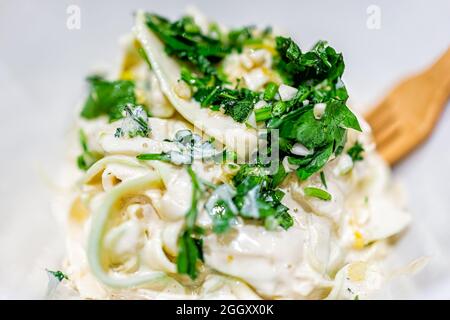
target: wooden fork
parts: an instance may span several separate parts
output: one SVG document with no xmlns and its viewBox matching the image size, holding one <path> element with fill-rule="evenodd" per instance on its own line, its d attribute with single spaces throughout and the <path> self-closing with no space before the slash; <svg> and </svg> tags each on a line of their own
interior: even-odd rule
<svg viewBox="0 0 450 320">
<path fill-rule="evenodd" d="M 392 165 L 400 160 L 424 141 L 431 133 L 450 95 L 450 46 L 445 53 L 430 67 L 424 71 L 401 82 L 385 97 L 383 101 L 368 113 L 365 117 L 372 128 L 378 150 L 386 161 Z"/>
</svg>

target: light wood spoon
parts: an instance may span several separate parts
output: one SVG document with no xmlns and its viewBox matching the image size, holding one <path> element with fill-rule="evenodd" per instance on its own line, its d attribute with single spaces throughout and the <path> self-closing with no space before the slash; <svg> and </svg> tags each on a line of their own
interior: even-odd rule
<svg viewBox="0 0 450 320">
<path fill-rule="evenodd" d="M 450 95 L 450 46 L 445 53 L 430 67 L 422 72 L 403 81 L 399 84 L 385 97 L 383 101 L 368 113 L 365 117 L 372 128 L 378 150 L 386 161 L 392 165 L 399 161 L 418 146 L 430 135 L 436 124 Z"/>
</svg>

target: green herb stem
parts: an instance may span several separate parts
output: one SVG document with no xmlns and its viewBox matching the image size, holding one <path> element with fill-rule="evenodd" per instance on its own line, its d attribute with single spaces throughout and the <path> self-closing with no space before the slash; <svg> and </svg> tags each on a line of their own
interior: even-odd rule
<svg viewBox="0 0 450 320">
<path fill-rule="evenodd" d="M 265 101 L 270 101 L 274 99 L 276 94 L 278 90 L 278 85 L 272 82 L 269 82 L 266 87 L 264 93 L 263 97 Z"/>
<path fill-rule="evenodd" d="M 170 161 L 171 159 L 170 154 L 164 153 L 157 154 L 155 153 L 149 153 L 147 154 L 140 154 L 136 156 L 137 159 L 142 160 L 153 160 L 166 161 Z"/>
<path fill-rule="evenodd" d="M 272 107 L 270 106 L 266 106 L 268 107 L 265 107 L 258 109 L 255 110 L 255 116 L 256 122 L 259 122 L 267 120 L 271 118 L 272 116 Z"/>
<path fill-rule="evenodd" d="M 275 116 L 279 116 L 283 114 L 284 114 L 287 109 L 287 103 L 283 101 L 278 101 L 273 105 L 272 114 Z"/>
</svg>

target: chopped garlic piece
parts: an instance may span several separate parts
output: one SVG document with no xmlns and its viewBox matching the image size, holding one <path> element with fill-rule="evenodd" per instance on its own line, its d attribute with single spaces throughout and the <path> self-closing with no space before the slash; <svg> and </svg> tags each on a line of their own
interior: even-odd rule
<svg viewBox="0 0 450 320">
<path fill-rule="evenodd" d="M 268 51 L 263 49 L 258 49 L 260 50 L 251 50 L 249 54 L 248 55 L 249 57 L 256 66 L 265 65 L 266 67 L 268 63 L 269 65 L 271 61 L 271 55 Z"/>
<path fill-rule="evenodd" d="M 291 164 L 289 163 L 288 158 L 289 157 L 284 157 L 282 164 L 286 172 L 287 173 L 295 171 L 298 167 L 297 165 Z"/>
<path fill-rule="evenodd" d="M 305 156 L 309 155 L 313 153 L 313 151 L 308 149 L 303 145 L 299 143 L 295 143 L 291 150 L 291 153 L 301 156 Z"/>
<path fill-rule="evenodd" d="M 251 55 L 247 53 L 240 55 L 240 61 L 242 66 L 248 70 L 252 69 L 254 67 L 254 63 L 250 56 Z"/>
<path fill-rule="evenodd" d="M 262 69 L 258 68 L 253 70 L 247 74 L 244 75 L 244 79 L 247 86 L 250 90 L 256 91 L 260 89 L 269 81 L 269 77 L 264 73 Z"/>
<path fill-rule="evenodd" d="M 298 91 L 296 88 L 283 84 L 281 84 L 278 91 L 281 99 L 282 101 L 286 101 L 290 100 L 294 98 Z"/>
<path fill-rule="evenodd" d="M 192 94 L 190 87 L 183 81 L 178 81 L 174 86 L 174 91 L 176 94 L 176 95 L 182 99 L 187 100 L 191 98 Z"/>
<path fill-rule="evenodd" d="M 263 100 L 259 100 L 261 101 L 258 101 L 254 106 L 255 111 L 256 109 L 260 109 L 267 106 L 269 104 L 265 101 Z"/>
<path fill-rule="evenodd" d="M 317 119 L 317 120 L 321 119 L 324 113 L 325 113 L 326 105 L 325 103 L 318 103 L 314 105 L 313 111 L 315 119 Z"/>
<path fill-rule="evenodd" d="M 253 128 L 257 128 L 256 118 L 255 116 L 255 112 L 253 112 L 255 111 L 251 112 L 246 122 L 246 124 L 247 124 Z"/>
<path fill-rule="evenodd" d="M 344 154 L 340 156 L 339 159 L 338 163 L 334 170 L 335 175 L 337 175 L 338 176 L 347 174 L 353 167 L 353 162 L 351 158 L 348 154 Z"/>
</svg>

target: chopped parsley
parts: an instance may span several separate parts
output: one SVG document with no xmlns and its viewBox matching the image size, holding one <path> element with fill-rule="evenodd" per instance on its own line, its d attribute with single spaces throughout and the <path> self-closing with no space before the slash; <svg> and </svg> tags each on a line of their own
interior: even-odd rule
<svg viewBox="0 0 450 320">
<path fill-rule="evenodd" d="M 365 151 L 362 145 L 362 144 L 357 141 L 356 141 L 354 145 L 349 149 L 348 148 L 347 154 L 351 157 L 353 162 L 361 161 L 364 159 L 362 155 L 363 152 Z"/>
<path fill-rule="evenodd" d="M 270 29 L 259 32 L 253 27 L 246 27 L 224 32 L 215 24 L 211 24 L 208 32 L 202 31 L 192 17 L 186 16 L 173 22 L 154 14 L 146 14 L 146 24 L 162 41 L 167 54 L 179 60 L 183 64 L 180 79 L 190 86 L 195 100 L 204 108 L 222 111 L 239 123 L 246 123 L 253 111 L 256 122 L 264 122 L 268 129 L 279 129 L 280 158 L 287 158 L 289 164 L 295 166 L 298 179 L 305 180 L 319 172 L 323 187 L 327 188 L 323 167 L 332 159 L 342 153 L 346 142 L 348 129 L 361 130 L 358 120 L 346 104 L 348 97 L 347 91 L 341 79 L 345 66 L 342 54 L 338 53 L 324 41 L 320 41 L 309 51 L 305 52 L 290 38 L 280 37 L 272 38 Z M 192 194 L 191 205 L 185 216 L 185 225 L 178 238 L 177 272 L 196 280 L 198 269 L 203 259 L 203 245 L 202 238 L 206 231 L 196 223 L 201 200 L 206 200 L 204 206 L 212 221 L 212 232 L 222 234 L 228 231 L 241 220 L 263 225 L 267 230 L 288 229 L 295 223 L 287 207 L 282 204 L 284 193 L 279 187 L 288 174 L 282 165 L 274 175 L 259 163 L 242 165 L 230 184 L 215 185 L 202 181 L 193 170 L 190 164 L 196 159 L 228 159 L 228 151 L 218 152 L 211 141 L 203 141 L 189 130 L 180 130 L 171 142 L 176 146 L 173 150 L 156 154 L 141 154 L 136 157 L 140 160 L 158 160 L 186 166 L 192 183 Z M 111 122 L 122 119 L 122 124 L 116 131 L 115 137 L 148 137 L 151 130 L 148 124 L 148 116 L 143 106 L 137 105 L 134 82 L 126 80 L 109 81 L 99 76 L 88 77 L 90 91 L 80 115 L 87 120 L 106 115 Z M 226 56 L 233 52 L 242 52 L 244 47 L 262 43 L 267 40 L 275 43 L 275 52 L 273 58 L 273 67 L 285 84 L 295 88 L 296 94 L 291 100 L 280 101 L 279 84 L 272 82 L 266 84 L 263 92 L 257 92 L 238 86 L 232 87 L 223 72 L 221 64 Z M 80 130 L 80 141 L 83 153 L 77 159 L 79 168 L 86 170 L 102 156 L 89 150 L 85 133 Z M 321 188 L 305 187 L 304 195 L 327 201 L 332 199 L 331 194 Z M 363 146 L 357 142 L 347 152 L 354 162 L 362 160 Z M 306 155 L 293 154 L 292 150 L 297 143 L 312 151 Z M 315 117 L 314 108 L 318 104 L 325 107 L 320 118 Z M 59 271 L 47 271 L 61 281 L 68 278 Z M 138 52 L 150 67 L 150 61 L 142 48 L 138 48 Z M 261 100 L 265 101 L 264 106 L 254 111 L 254 107 Z"/>
<path fill-rule="evenodd" d="M 325 175 L 323 171 L 320 172 L 320 177 L 322 185 L 327 189 L 328 189 L 328 188 Z"/>
<path fill-rule="evenodd" d="M 135 157 L 138 158 L 136 159 L 147 161 L 155 160 L 162 161 L 171 162 L 172 157 L 171 157 L 170 153 L 167 153 L 164 152 L 160 153 L 153 153 L 141 154 Z"/>
<path fill-rule="evenodd" d="M 192 17 L 186 16 L 172 23 L 167 19 L 157 15 L 146 13 L 146 24 L 161 40 L 165 45 L 165 49 L 166 53 L 192 65 L 196 69 L 208 76 L 218 76 L 217 68 L 214 65 L 226 56 L 230 52 L 230 48 L 223 44 L 221 40 L 202 33 L 200 28 L 194 21 Z"/>
<path fill-rule="evenodd" d="M 69 279 L 67 275 L 61 271 L 53 271 L 46 269 L 47 273 L 51 275 L 60 282 L 64 280 L 64 279 L 68 280 Z"/>
<path fill-rule="evenodd" d="M 238 210 L 233 200 L 234 196 L 236 195 L 236 191 L 229 184 L 223 184 L 215 188 L 211 195 L 205 204 L 205 208 L 208 213 L 212 219 L 213 225 L 213 232 L 218 234 L 223 233 L 229 230 L 232 224 L 236 222 L 236 218 L 238 214 Z"/>
<path fill-rule="evenodd" d="M 77 157 L 77 164 L 78 168 L 85 171 L 89 169 L 92 165 L 100 159 L 103 157 L 100 153 L 93 151 L 90 150 L 88 146 L 87 137 L 84 131 L 80 129 L 79 134 L 79 139 L 82 150 L 82 154 Z"/>
<path fill-rule="evenodd" d="M 177 272 L 181 274 L 187 274 L 192 279 L 196 279 L 198 274 L 198 268 L 197 268 L 199 261 L 203 261 L 202 243 L 201 236 L 203 234 L 203 230 L 195 224 L 198 214 L 198 204 L 204 189 L 200 181 L 190 165 L 187 169 L 192 182 L 192 198 L 191 205 L 185 216 L 185 227 L 178 240 L 179 251 L 177 257 Z"/>
<path fill-rule="evenodd" d="M 356 130 L 360 130 L 359 124 L 355 116 L 346 106 L 342 101 L 336 100 L 330 100 L 327 105 L 326 111 L 320 120 L 316 120 L 311 107 L 306 106 L 293 111 L 287 114 L 282 117 L 280 123 L 273 127 L 279 128 L 280 132 L 280 137 L 287 140 L 292 145 L 297 142 L 303 144 L 307 149 L 315 151 L 312 154 L 304 156 L 298 156 L 294 155 L 287 149 L 288 160 L 290 164 L 298 165 L 297 174 L 300 180 L 305 180 L 318 171 L 325 165 L 333 154 L 337 156 L 342 152 L 346 139 L 346 128 L 352 128 Z"/>
<path fill-rule="evenodd" d="M 178 239 L 179 250 L 177 258 L 177 271 L 181 274 L 187 274 L 192 280 L 198 276 L 198 263 L 203 260 L 202 245 L 202 236 L 206 231 L 196 224 L 200 200 L 203 198 L 207 199 L 204 206 L 212 221 L 212 231 L 217 234 L 222 234 L 228 231 L 236 223 L 238 217 L 259 222 L 268 230 L 275 230 L 279 228 L 287 230 L 293 225 L 293 219 L 288 212 L 288 208 L 281 203 L 284 193 L 277 188 L 275 176 L 268 176 L 264 167 L 257 165 L 243 165 L 233 179 L 233 185 L 226 184 L 214 185 L 203 182 L 195 173 L 190 165 L 186 167 L 192 182 L 192 198 L 191 205 L 185 216 L 185 226 Z"/>
<path fill-rule="evenodd" d="M 343 150 L 346 140 L 346 129 L 352 129 L 362 131 L 356 117 L 345 104 L 348 97 L 345 87 L 340 79 L 344 70 L 343 56 L 322 41 L 318 42 L 311 51 L 303 53 L 295 42 L 291 38 L 277 37 L 276 42 L 277 55 L 275 57 L 275 67 L 283 78 L 286 83 L 298 89 L 297 93 L 294 98 L 288 101 L 283 101 L 284 105 L 272 108 L 271 115 L 266 115 L 268 128 L 278 128 L 280 132 L 280 148 L 282 152 L 282 157 L 287 156 L 289 163 L 298 166 L 297 175 L 300 180 L 305 180 L 315 173 L 321 170 L 333 155 L 338 156 Z M 291 153 L 289 148 L 299 142 L 314 153 L 304 156 L 298 156 Z M 314 117 L 314 106 L 318 103 L 324 103 L 326 107 L 324 114 L 319 120 Z"/>
<path fill-rule="evenodd" d="M 90 86 L 90 92 L 81 112 L 81 117 L 88 119 L 93 119 L 106 114 L 111 122 L 123 118 L 123 110 L 126 105 L 130 104 L 135 105 L 136 103 L 136 98 L 134 90 L 135 88 L 134 82 L 126 80 L 108 81 L 99 76 L 92 76 L 87 79 Z"/>
<path fill-rule="evenodd" d="M 198 276 L 198 263 L 203 260 L 202 247 L 202 236 L 205 231 L 196 224 L 199 202 L 202 196 L 209 195 L 205 205 L 205 209 L 212 219 L 212 231 L 217 234 L 226 233 L 237 221 L 237 217 L 259 221 L 269 230 L 274 230 L 280 227 L 286 230 L 293 226 L 293 219 L 288 212 L 288 208 L 280 203 L 284 194 L 280 189 L 276 189 L 273 177 L 266 175 L 263 167 L 255 165 L 243 165 L 233 179 L 234 186 L 223 184 L 217 186 L 205 184 L 196 175 L 191 166 L 186 167 L 191 178 L 193 191 L 191 206 L 185 216 L 185 228 L 178 239 L 179 249 L 177 260 L 177 273 L 189 275 L 192 280 Z"/>
<path fill-rule="evenodd" d="M 273 100 L 278 92 L 278 90 L 279 86 L 276 84 L 272 82 L 269 82 L 266 86 L 263 96 L 264 100 L 269 101 Z"/>
<path fill-rule="evenodd" d="M 213 141 L 202 141 L 200 136 L 191 132 L 190 130 L 184 129 L 177 132 L 174 140 L 167 140 L 167 142 L 172 142 L 178 150 L 174 150 L 167 152 L 157 153 L 141 154 L 137 156 L 137 159 L 142 160 L 156 160 L 170 162 L 176 165 L 191 164 L 196 159 L 200 159 L 208 161 L 220 162 L 229 161 L 235 161 L 236 155 L 232 152 L 225 150 L 221 152 L 217 151 L 213 144 Z"/>
<path fill-rule="evenodd" d="M 186 69 L 183 69 L 181 76 L 182 80 L 184 81 L 194 89 L 194 99 L 200 103 L 201 107 L 208 107 L 214 110 L 218 110 L 222 109 L 224 113 L 232 117 L 236 121 L 241 123 L 246 121 L 255 104 L 259 99 L 260 94 L 245 88 L 239 88 L 231 89 L 223 86 L 218 78 L 213 78 L 212 82 L 205 78 L 200 78 Z"/>
<path fill-rule="evenodd" d="M 151 130 L 148 124 L 148 116 L 146 112 L 142 106 L 136 106 L 129 104 L 123 107 L 124 118 L 122 121 L 122 126 L 116 129 L 115 136 L 118 138 L 126 136 L 130 138 L 137 137 L 135 136 L 148 137 Z"/>
<path fill-rule="evenodd" d="M 296 87 L 312 81 L 316 84 L 325 81 L 332 86 L 330 91 L 335 91 L 341 89 L 335 87 L 335 82 L 342 76 L 345 66 L 342 54 L 338 53 L 324 41 L 317 42 L 310 51 L 303 53 L 298 46 L 292 39 L 283 37 L 276 37 L 276 46 L 278 54 L 276 61 L 276 67 L 282 76 L 287 84 L 292 85 Z M 341 93 L 346 94 L 345 87 Z"/>
<path fill-rule="evenodd" d="M 281 203 L 284 194 L 277 186 L 278 180 L 276 175 L 268 175 L 264 167 L 260 165 L 243 165 L 233 179 L 233 183 L 236 188 L 236 194 L 234 201 L 239 211 L 239 215 L 247 219 L 262 220 L 267 229 L 274 229 L 279 226 L 286 230 L 293 225 L 293 220 L 288 212 L 288 208 Z"/>
<path fill-rule="evenodd" d="M 244 45 L 261 41 L 268 33 L 256 36 L 254 27 L 247 27 L 230 31 L 227 35 L 222 35 L 218 37 L 202 33 L 200 27 L 196 25 L 192 17 L 186 16 L 172 23 L 166 19 L 154 14 L 146 14 L 146 25 L 156 34 L 165 45 L 166 53 L 177 58 L 187 64 L 181 75 L 181 79 L 191 86 L 194 92 L 194 99 L 199 102 L 202 107 L 208 107 L 216 111 L 221 109 L 236 121 L 242 123 L 246 121 L 253 109 L 255 103 L 259 100 L 260 94 L 244 88 L 230 88 L 225 86 L 228 81 L 218 65 L 232 51 L 241 51 Z"/>
<path fill-rule="evenodd" d="M 197 238 L 193 232 L 189 230 L 184 230 L 178 240 L 178 245 L 179 249 L 177 259 L 177 272 L 180 274 L 185 274 L 189 276 L 192 280 L 196 279 L 198 275 L 198 265 L 199 261 L 203 261 L 203 254 L 202 250 L 203 243 L 201 238 Z"/>
<path fill-rule="evenodd" d="M 255 118 L 257 122 L 265 121 L 268 129 L 280 129 L 280 145 L 289 146 L 299 143 L 314 152 L 306 156 L 293 155 L 288 148 L 282 149 L 282 157 L 287 156 L 290 163 L 299 167 L 296 171 L 300 180 L 305 180 L 322 169 L 329 159 L 340 154 L 345 146 L 347 129 L 361 130 L 357 119 L 346 105 L 348 95 L 341 78 L 345 67 L 342 54 L 338 53 L 324 41 L 320 41 L 309 51 L 303 52 L 291 38 L 275 37 L 276 53 L 274 57 L 274 68 L 282 78 L 285 84 L 292 86 L 298 90 L 294 98 L 288 101 L 276 101 L 278 85 L 272 82 L 266 85 L 264 92 L 260 93 L 243 88 L 230 88 L 227 84 L 226 78 L 219 66 L 225 56 L 235 50 L 239 52 L 246 45 L 264 40 L 264 32 L 257 37 L 254 27 L 247 27 L 231 31 L 227 34 L 216 35 L 204 34 L 191 17 L 185 17 L 172 23 L 156 15 L 147 14 L 147 26 L 156 33 L 164 44 L 167 53 L 187 63 L 180 77 L 193 89 L 194 97 L 202 107 L 208 107 L 214 110 L 221 110 L 238 122 L 245 122 L 259 100 L 264 99 L 269 105 L 255 111 Z M 314 118 L 314 104 L 322 103 L 327 106 L 321 119 Z"/>
<path fill-rule="evenodd" d="M 214 87 L 219 89 L 211 91 L 211 88 L 206 89 L 198 88 L 198 91 L 194 95 L 195 98 L 202 103 L 207 96 L 209 100 L 208 105 L 215 106 L 223 108 L 225 114 L 230 115 L 236 122 L 245 122 L 253 109 L 254 105 L 258 99 L 258 95 L 251 91 L 245 88 L 237 89 L 229 89 L 221 87 Z"/>
</svg>

